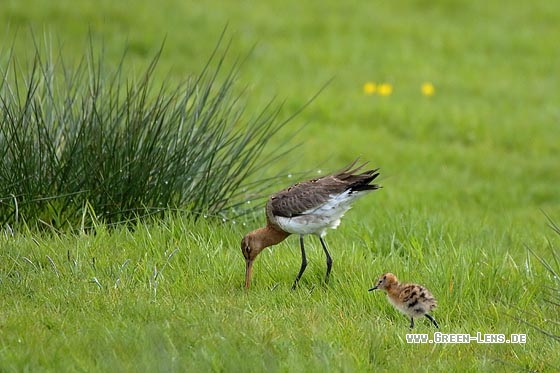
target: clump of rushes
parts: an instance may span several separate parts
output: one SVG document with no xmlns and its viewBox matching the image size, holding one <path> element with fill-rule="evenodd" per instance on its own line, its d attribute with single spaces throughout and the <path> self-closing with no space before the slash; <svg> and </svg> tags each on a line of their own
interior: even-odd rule
<svg viewBox="0 0 560 373">
<path fill-rule="evenodd" d="M 278 117 L 280 106 L 271 101 L 260 113 L 245 116 L 242 95 L 234 91 L 239 62 L 234 62 L 231 68 L 225 68 L 227 48 L 220 48 L 220 41 L 200 74 L 182 83 L 172 83 L 169 79 L 156 82 L 153 75 L 162 52 L 160 48 L 139 79 L 126 75 L 126 52 L 116 68 L 109 68 L 90 40 L 88 51 L 76 66 L 69 66 L 61 54 L 56 59 L 44 57 L 54 55 L 52 47 L 43 52 L 36 42 L 33 61 L 22 66 L 12 49 L 0 67 L 0 224 L 11 229 L 23 221 L 29 227 L 52 227 L 59 229 L 86 227 L 94 220 L 111 224 L 173 209 L 181 209 L 196 218 L 202 214 L 222 215 L 237 207 L 237 214 L 247 196 L 257 196 L 267 183 L 255 182 L 253 176 L 258 170 L 282 155 L 281 149 L 266 150 L 267 156 L 262 156 L 268 142 L 291 118 L 282 121 Z"/>
</svg>

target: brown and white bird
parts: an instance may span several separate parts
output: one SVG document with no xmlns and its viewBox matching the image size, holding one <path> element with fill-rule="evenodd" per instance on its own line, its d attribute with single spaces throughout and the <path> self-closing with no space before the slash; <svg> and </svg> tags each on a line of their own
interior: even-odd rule
<svg viewBox="0 0 560 373">
<path fill-rule="evenodd" d="M 376 285 L 368 291 L 378 290 L 384 290 L 387 294 L 389 300 L 392 305 L 404 314 L 409 316 L 411 321 L 410 326 L 411 330 L 414 326 L 414 318 L 418 318 L 424 316 L 430 320 L 437 329 L 439 326 L 435 319 L 428 313 L 437 306 L 437 302 L 428 289 L 420 285 L 407 283 L 402 285 L 393 273 L 384 273 L 379 279 Z"/>
<path fill-rule="evenodd" d="M 267 226 L 250 232 L 241 240 L 241 249 L 246 261 L 245 287 L 249 288 L 254 260 L 265 248 L 279 243 L 292 234 L 299 234 L 302 259 L 300 270 L 295 279 L 293 286 L 294 289 L 307 266 L 307 262 L 304 244 L 304 235 L 311 234 L 318 236 L 326 256 L 327 271 L 325 281 L 327 281 L 332 267 L 332 260 L 324 240 L 328 228 L 335 229 L 340 223 L 340 219 L 350 208 L 354 200 L 367 192 L 381 187 L 370 183 L 379 175 L 377 168 L 358 173 L 366 164 L 355 167 L 357 160 L 345 168 L 331 175 L 298 183 L 271 196 L 266 205 Z"/>
</svg>

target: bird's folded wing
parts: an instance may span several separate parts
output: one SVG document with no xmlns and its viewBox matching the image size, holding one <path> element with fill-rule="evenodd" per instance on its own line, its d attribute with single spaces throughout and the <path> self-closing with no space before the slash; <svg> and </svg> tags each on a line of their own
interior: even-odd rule
<svg viewBox="0 0 560 373">
<path fill-rule="evenodd" d="M 318 208 L 326 203 L 332 198 L 344 192 L 348 187 L 346 184 L 332 177 L 328 177 L 321 179 L 303 182 L 292 186 L 289 188 L 279 192 L 272 196 L 268 202 L 272 214 L 276 216 L 287 217 L 292 217 L 301 215 Z"/>
</svg>

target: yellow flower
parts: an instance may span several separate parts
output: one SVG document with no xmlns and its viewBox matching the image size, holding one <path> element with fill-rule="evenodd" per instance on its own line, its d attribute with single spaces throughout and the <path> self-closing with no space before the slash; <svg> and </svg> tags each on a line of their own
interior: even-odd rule
<svg viewBox="0 0 560 373">
<path fill-rule="evenodd" d="M 433 96 L 435 93 L 435 88 L 432 83 L 426 82 L 421 85 L 421 91 L 424 96 Z"/>
<path fill-rule="evenodd" d="M 371 82 L 366 82 L 363 87 L 363 90 L 364 94 L 369 95 L 371 95 L 375 93 L 377 88 L 375 83 Z"/>
<path fill-rule="evenodd" d="M 393 87 L 391 84 L 387 83 L 383 83 L 378 86 L 378 92 L 380 96 L 387 96 L 391 95 L 393 91 Z"/>
</svg>

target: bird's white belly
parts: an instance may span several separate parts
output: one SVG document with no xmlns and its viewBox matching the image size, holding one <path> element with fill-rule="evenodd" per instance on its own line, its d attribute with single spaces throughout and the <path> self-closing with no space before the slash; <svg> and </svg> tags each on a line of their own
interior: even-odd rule
<svg viewBox="0 0 560 373">
<path fill-rule="evenodd" d="M 294 234 L 315 234 L 320 236 L 324 236 L 328 228 L 335 229 L 340 223 L 340 218 L 336 219 L 330 219 L 327 217 L 319 215 L 310 214 L 290 218 L 282 217 L 277 217 L 277 222 L 280 228 L 285 231 Z"/>
<path fill-rule="evenodd" d="M 322 205 L 304 212 L 300 215 L 292 217 L 276 217 L 277 223 L 282 230 L 294 234 L 315 234 L 321 236 L 325 236 L 327 228 L 336 229 L 340 223 L 340 220 L 343 216 L 350 208 L 353 201 L 360 193 L 350 193 L 347 191 L 341 194 L 333 196 L 329 201 Z"/>
</svg>

